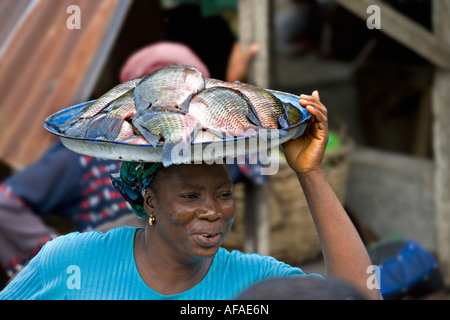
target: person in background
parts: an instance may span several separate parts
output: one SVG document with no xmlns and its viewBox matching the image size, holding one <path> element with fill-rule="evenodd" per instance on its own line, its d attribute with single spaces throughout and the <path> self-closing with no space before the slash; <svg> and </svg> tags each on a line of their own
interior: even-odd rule
<svg viewBox="0 0 450 320">
<path fill-rule="evenodd" d="M 329 278 L 325 279 L 317 277 L 297 277 L 293 278 L 273 278 L 259 282 L 239 294 L 235 300 L 368 300 L 363 294 L 352 285 L 347 282 L 337 278 Z"/>
<path fill-rule="evenodd" d="M 443 297 L 445 290 L 445 284 L 437 260 L 425 249 L 415 242 L 410 240 L 390 240 L 380 242 L 369 247 L 368 252 L 373 264 L 379 266 L 380 287 L 384 300 L 439 299 Z"/>
<path fill-rule="evenodd" d="M 104 223 L 118 218 L 131 212 L 131 208 L 112 187 L 108 175 L 120 168 L 120 162 L 100 159 L 79 155 L 65 148 L 59 141 L 48 149 L 42 157 L 25 169 L 14 174 L 0 184 L 0 261 L 9 278 L 13 277 L 40 249 L 46 242 L 58 236 L 62 232 L 51 227 L 41 219 L 49 213 L 68 219 L 73 225 L 67 231 L 77 230 L 82 231 L 92 230 Z"/>
</svg>

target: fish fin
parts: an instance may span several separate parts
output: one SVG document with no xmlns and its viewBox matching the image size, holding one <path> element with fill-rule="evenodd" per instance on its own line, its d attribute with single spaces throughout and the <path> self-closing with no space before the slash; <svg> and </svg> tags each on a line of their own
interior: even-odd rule
<svg viewBox="0 0 450 320">
<path fill-rule="evenodd" d="M 147 109 L 151 106 L 151 103 L 144 100 L 139 93 L 139 91 L 135 90 L 134 95 L 134 100 L 136 108 L 138 114 L 144 114 Z"/>
<path fill-rule="evenodd" d="M 87 125 L 88 125 L 90 119 L 85 118 L 81 118 L 67 126 L 67 129 L 65 129 L 64 134 L 71 137 L 82 138 L 84 138 L 86 134 Z"/>
<path fill-rule="evenodd" d="M 173 164 L 187 164 L 191 163 L 191 154 L 190 143 L 185 141 L 171 142 L 166 141 L 163 146 L 162 159 L 163 167 L 167 167 Z"/>
<path fill-rule="evenodd" d="M 155 150 L 158 143 L 161 139 L 161 137 L 152 133 L 147 129 L 136 122 L 138 121 L 133 121 L 134 126 L 138 129 L 141 134 L 148 142 L 151 146 L 153 146 Z"/>
<path fill-rule="evenodd" d="M 286 128 L 291 126 L 287 112 L 284 112 L 283 111 L 283 115 L 279 118 L 278 119 L 278 124 L 279 124 L 281 128 Z M 284 108 L 282 109 L 285 111 Z"/>
<path fill-rule="evenodd" d="M 197 123 L 194 127 L 192 131 L 189 136 L 190 142 L 193 142 L 195 137 L 197 136 L 198 132 L 202 130 L 202 127 L 200 123 Z"/>
<path fill-rule="evenodd" d="M 68 132 L 72 126 L 77 125 L 77 123 L 85 119 L 81 118 L 79 118 L 78 115 L 73 115 L 65 121 L 65 122 L 58 125 L 53 125 L 52 127 L 56 129 L 59 133 L 66 134 L 67 134 L 67 130 Z"/>
<path fill-rule="evenodd" d="M 254 124 L 258 126 L 262 127 L 262 125 L 256 110 L 253 105 L 247 97 L 243 94 L 242 95 L 247 101 L 250 107 L 250 111 L 247 115 L 247 118 Z"/>
<path fill-rule="evenodd" d="M 262 126 L 262 125 L 256 110 L 248 97 L 240 91 L 236 89 L 228 88 L 231 90 L 232 90 L 240 95 L 242 98 L 246 100 L 246 101 L 249 106 L 249 111 L 246 115 L 249 120 L 254 124 L 257 126 L 263 127 Z M 236 83 L 238 82 L 233 82 Z"/>
<path fill-rule="evenodd" d="M 193 93 L 189 95 L 185 101 L 178 106 L 178 109 L 186 113 L 188 113 L 189 109 L 190 102 L 192 98 L 194 95 Z"/>
<path fill-rule="evenodd" d="M 120 132 L 124 119 L 125 118 L 119 117 L 111 117 L 107 115 L 98 115 L 90 120 L 87 126 L 85 136 L 89 138 L 99 138 L 112 141 L 116 139 Z"/>
<path fill-rule="evenodd" d="M 206 128 L 208 129 L 204 130 L 210 133 L 223 139 L 230 138 L 230 134 L 223 130 L 211 128 Z"/>
<path fill-rule="evenodd" d="M 55 130 L 56 132 L 60 134 L 64 134 L 64 131 L 62 129 L 62 125 L 60 124 L 56 124 L 51 122 L 47 122 L 46 125 L 51 128 Z"/>
</svg>

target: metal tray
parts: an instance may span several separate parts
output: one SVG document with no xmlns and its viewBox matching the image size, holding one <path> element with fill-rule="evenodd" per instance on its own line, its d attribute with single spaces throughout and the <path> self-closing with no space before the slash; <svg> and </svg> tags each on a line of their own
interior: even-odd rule
<svg viewBox="0 0 450 320">
<path fill-rule="evenodd" d="M 62 110 L 48 117 L 44 122 L 45 129 L 55 135 L 59 136 L 64 146 L 73 151 L 85 155 L 100 158 L 114 160 L 145 162 L 162 162 L 162 144 L 155 147 L 147 144 L 136 145 L 115 141 L 109 141 L 96 139 L 78 138 L 68 136 L 58 133 L 50 124 L 57 125 L 63 123 L 69 118 L 79 112 L 93 101 L 88 101 Z M 266 152 L 270 149 L 277 147 L 281 144 L 291 139 L 294 139 L 302 135 L 311 116 L 298 102 L 300 98 L 295 95 L 273 90 L 269 90 L 283 102 L 291 104 L 299 109 L 303 118 L 301 122 L 295 125 L 280 130 L 285 131 L 289 134 L 278 139 L 270 139 L 266 141 L 255 137 L 239 137 L 232 139 L 227 139 L 220 141 L 197 143 L 191 143 L 191 158 L 193 162 L 202 161 L 213 161 L 217 159 L 230 157 L 232 158 L 250 153 L 261 152 Z"/>
</svg>

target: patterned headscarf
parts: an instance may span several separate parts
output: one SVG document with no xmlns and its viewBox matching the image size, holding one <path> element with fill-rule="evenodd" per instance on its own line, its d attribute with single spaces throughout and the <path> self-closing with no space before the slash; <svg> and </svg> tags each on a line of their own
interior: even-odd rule
<svg viewBox="0 0 450 320">
<path fill-rule="evenodd" d="M 111 175 L 111 179 L 113 187 L 118 190 L 121 194 L 130 204 L 134 212 L 138 217 L 145 218 L 147 217 L 144 207 L 144 191 L 150 184 L 157 171 L 163 167 L 162 163 L 127 162 L 123 162 L 119 173 L 113 174 Z"/>
</svg>

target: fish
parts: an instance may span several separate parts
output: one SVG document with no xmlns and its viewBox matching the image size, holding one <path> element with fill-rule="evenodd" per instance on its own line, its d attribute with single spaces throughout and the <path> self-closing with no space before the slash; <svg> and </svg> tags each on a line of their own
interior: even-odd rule
<svg viewBox="0 0 450 320">
<path fill-rule="evenodd" d="M 265 89 L 238 81 L 234 82 L 216 81 L 212 81 L 209 86 L 219 86 L 231 88 L 239 91 L 247 97 L 255 109 L 259 119 L 263 128 L 274 129 L 285 128 L 289 126 L 289 119 L 284 105 L 277 97 Z"/>
<path fill-rule="evenodd" d="M 289 126 L 289 119 L 284 105 L 275 95 L 264 89 L 250 84 L 240 83 L 234 83 L 230 87 L 240 91 L 242 93 L 248 98 L 254 107 L 261 122 L 262 127 L 273 129 L 285 128 Z"/>
<path fill-rule="evenodd" d="M 195 137 L 193 141 L 193 143 L 200 143 L 218 141 L 222 141 L 223 139 L 222 137 L 218 136 L 215 134 L 206 130 L 200 130 Z"/>
<path fill-rule="evenodd" d="M 172 64 L 155 71 L 143 79 L 135 89 L 134 94 L 136 107 L 139 114 L 144 114 L 150 107 L 153 112 L 159 108 L 172 107 L 187 112 L 190 99 L 196 94 L 205 88 L 205 81 L 201 72 L 196 67 L 176 64 Z"/>
<path fill-rule="evenodd" d="M 114 100 L 126 93 L 133 90 L 142 79 L 143 78 L 138 78 L 127 81 L 115 86 L 97 99 L 93 102 L 85 107 L 78 113 L 74 115 L 67 120 L 57 128 L 58 132 L 65 135 L 75 137 L 84 137 L 86 132 L 87 126 L 88 121 Z"/>
<path fill-rule="evenodd" d="M 254 109 L 250 102 L 238 91 L 230 88 L 222 87 L 214 87 L 203 90 L 193 97 L 189 105 L 189 114 L 197 118 L 201 124 L 202 128 L 220 136 L 225 137 L 227 133 L 236 136 L 257 136 L 258 131 L 260 126 L 260 122 Z"/>
<path fill-rule="evenodd" d="M 175 164 L 187 163 L 191 163 L 190 145 L 197 133 L 201 128 L 199 121 L 191 115 L 174 108 L 169 107 L 164 109 L 148 112 L 140 117 L 135 117 L 132 122 L 147 141 L 151 145 L 155 148 L 162 138 L 164 141 L 162 152 L 162 162 L 165 167 Z"/>
<path fill-rule="evenodd" d="M 289 122 L 289 126 L 292 126 L 297 124 L 304 120 L 304 116 L 297 106 L 299 106 L 299 97 L 295 95 L 275 90 L 267 90 L 269 91 L 273 94 L 279 96 L 286 110 L 288 116 Z"/>
<path fill-rule="evenodd" d="M 213 78 L 205 78 L 205 89 L 206 89 L 217 86 L 222 83 L 225 81 L 217 79 Z"/>
<path fill-rule="evenodd" d="M 133 134 L 125 138 L 117 138 L 116 141 L 125 143 L 126 144 L 143 145 L 147 145 L 150 143 L 141 135 L 140 135 Z"/>
<path fill-rule="evenodd" d="M 90 138 L 114 141 L 118 136 L 124 123 L 124 119 L 132 118 L 136 113 L 136 108 L 134 102 L 134 96 L 133 91 L 129 91 L 111 102 L 96 115 L 90 119 L 86 127 L 85 138 Z"/>
</svg>

